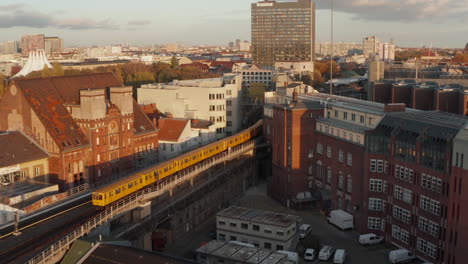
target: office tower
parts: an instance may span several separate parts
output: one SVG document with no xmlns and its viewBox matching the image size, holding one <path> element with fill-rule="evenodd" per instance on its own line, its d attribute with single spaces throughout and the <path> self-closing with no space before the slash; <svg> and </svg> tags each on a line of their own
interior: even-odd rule
<svg viewBox="0 0 468 264">
<path fill-rule="evenodd" d="M 370 55 L 379 53 L 379 39 L 375 36 L 370 36 L 372 37 L 367 37 L 363 39 L 363 54 L 368 56 Z"/>
<path fill-rule="evenodd" d="M 45 38 L 43 34 L 39 34 L 37 35 L 26 35 L 22 36 L 21 43 L 22 52 L 22 56 L 26 56 L 28 55 L 30 51 L 35 51 L 39 49 L 45 50 Z"/>
<path fill-rule="evenodd" d="M 253 62 L 261 66 L 266 66 L 273 67 L 276 62 L 313 62 L 314 58 L 315 44 L 315 4 L 309 0 L 298 0 L 295 2 L 262 1 L 251 5 L 252 26 L 252 54 Z"/>
<path fill-rule="evenodd" d="M 241 41 L 240 39 L 236 39 L 235 44 L 237 49 L 240 49 Z"/>
<path fill-rule="evenodd" d="M 48 55 L 50 55 L 55 52 L 63 52 L 64 46 L 64 40 L 58 37 L 45 37 L 45 50 Z"/>
</svg>

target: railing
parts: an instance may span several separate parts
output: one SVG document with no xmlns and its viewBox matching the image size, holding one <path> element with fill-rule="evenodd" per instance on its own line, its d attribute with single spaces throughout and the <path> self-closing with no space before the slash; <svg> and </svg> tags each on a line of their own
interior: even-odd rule
<svg viewBox="0 0 468 264">
<path fill-rule="evenodd" d="M 71 244 L 84 235 L 88 233 L 98 226 L 108 221 L 121 214 L 138 207 L 142 201 L 149 200 L 171 189 L 180 183 L 185 181 L 216 165 L 240 156 L 244 153 L 251 150 L 256 146 L 253 140 L 230 149 L 211 158 L 175 174 L 167 180 L 162 180 L 159 184 L 148 187 L 144 189 L 140 190 L 113 203 L 100 213 L 90 219 L 81 226 L 50 246 L 26 263 L 30 264 L 43 263 L 48 263 L 56 258 L 58 259 L 62 257 L 65 251 L 69 248 Z"/>
</svg>

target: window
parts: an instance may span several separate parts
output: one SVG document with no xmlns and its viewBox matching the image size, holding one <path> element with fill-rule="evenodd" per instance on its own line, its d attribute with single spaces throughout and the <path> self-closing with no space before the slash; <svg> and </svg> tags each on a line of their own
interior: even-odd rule
<svg viewBox="0 0 468 264">
<path fill-rule="evenodd" d="M 370 172 L 376 172 L 377 162 L 375 159 L 371 159 L 370 162 Z"/>
<path fill-rule="evenodd" d="M 404 222 L 409 224 L 411 219 L 411 215 L 410 211 L 409 211 L 398 206 L 394 206 L 393 209 L 393 217 Z"/>
<path fill-rule="evenodd" d="M 352 179 L 350 175 L 348 175 L 347 178 L 347 191 L 348 193 L 352 193 Z"/>
<path fill-rule="evenodd" d="M 232 121 L 227 121 L 226 123 L 226 127 L 231 127 L 232 125 Z M 267 133 L 269 134 L 269 126 L 267 129 Z"/>
<path fill-rule="evenodd" d="M 282 231 L 278 231 L 275 233 L 279 236 L 284 236 L 284 232 Z"/>
<path fill-rule="evenodd" d="M 241 228 L 244 229 L 248 229 L 248 224 L 246 223 L 241 223 Z"/>
<path fill-rule="evenodd" d="M 317 153 L 319 154 L 323 154 L 323 145 L 321 143 L 317 143 Z"/>
<path fill-rule="evenodd" d="M 236 223 L 232 223 L 231 221 L 230 226 L 231 227 L 237 227 L 237 224 Z"/>
<path fill-rule="evenodd" d="M 403 200 L 403 188 L 399 186 L 395 185 L 394 188 L 394 196 L 396 199 Z"/>
<path fill-rule="evenodd" d="M 330 184 L 331 184 L 332 178 L 332 172 L 331 168 L 328 167 L 327 170 L 327 183 Z"/>
<path fill-rule="evenodd" d="M 235 236 L 230 236 L 230 240 L 232 241 L 236 241 L 237 239 L 237 237 Z"/>
<path fill-rule="evenodd" d="M 338 159 L 340 163 L 343 163 L 344 158 L 344 154 L 342 150 L 340 148 L 339 153 Z"/>
<path fill-rule="evenodd" d="M 228 116 L 232 116 L 232 111 L 227 111 L 226 114 Z"/>
<path fill-rule="evenodd" d="M 227 100 L 226 102 L 226 106 L 232 106 L 232 101 L 231 100 Z"/>
<path fill-rule="evenodd" d="M 327 157 L 330 158 L 331 158 L 332 153 L 331 146 L 327 146 Z"/>
<path fill-rule="evenodd" d="M 407 189 L 404 189 L 403 192 L 403 201 L 410 204 L 412 203 L 412 191 Z"/>
<path fill-rule="evenodd" d="M 271 248 L 271 243 L 267 242 L 264 243 L 264 248 L 270 250 Z"/>
<path fill-rule="evenodd" d="M 422 231 L 431 235 L 435 237 L 438 237 L 439 235 L 439 226 L 438 224 L 423 217 L 419 217 L 418 226 L 418 228 Z"/>
<path fill-rule="evenodd" d="M 351 120 L 354 121 L 356 120 L 356 114 L 353 113 L 351 116 Z"/>
<path fill-rule="evenodd" d="M 420 208 L 426 211 L 430 212 L 435 215 L 440 215 L 440 202 L 431 199 L 425 196 L 421 196 L 420 199 Z"/>
<path fill-rule="evenodd" d="M 369 210 L 374 211 L 382 211 L 382 201 L 381 199 L 373 198 L 369 198 Z"/>
<path fill-rule="evenodd" d="M 259 225 L 253 225 L 253 230 L 255 231 L 259 231 L 260 230 Z"/>
<path fill-rule="evenodd" d="M 284 249 L 282 245 L 277 245 L 276 248 L 276 250 L 283 250 Z"/>
<path fill-rule="evenodd" d="M 225 234 L 221 234 L 221 232 L 218 236 L 218 240 L 225 241 L 226 237 Z"/>
<path fill-rule="evenodd" d="M 421 174 L 421 180 L 420 184 L 422 188 L 433 191 L 439 193 L 443 192 L 442 191 L 442 180 L 436 177 L 424 174 Z"/>
<path fill-rule="evenodd" d="M 226 90 L 226 95 L 230 95 L 228 96 L 232 95 L 232 91 L 230 90 Z"/>
<path fill-rule="evenodd" d="M 98 137 L 96 137 L 96 145 L 99 146 L 100 142 L 100 138 Z"/>
<path fill-rule="evenodd" d="M 40 176 L 41 174 L 41 172 L 40 167 L 34 167 L 34 175 L 36 176 Z"/>
<path fill-rule="evenodd" d="M 383 173 L 384 169 L 383 162 L 383 160 L 377 160 L 377 172 L 379 173 Z"/>
<path fill-rule="evenodd" d="M 397 239 L 407 244 L 409 243 L 409 232 L 395 225 L 392 225 L 392 236 Z"/>
<path fill-rule="evenodd" d="M 376 230 L 380 230 L 381 226 L 381 223 L 380 218 L 370 217 L 368 217 L 368 229 Z"/>
<path fill-rule="evenodd" d="M 360 115 L 360 123 L 364 123 L 365 121 L 365 117 L 362 115 Z"/>
<path fill-rule="evenodd" d="M 424 254 L 429 256 L 433 258 L 436 258 L 437 248 L 437 246 L 420 238 L 418 238 L 417 241 L 417 247 L 418 251 L 423 252 Z"/>
<path fill-rule="evenodd" d="M 348 166 L 352 166 L 352 154 L 351 153 L 347 153 L 347 164 Z"/>
<path fill-rule="evenodd" d="M 267 234 L 271 234 L 273 232 L 271 230 L 267 229 L 266 229 L 263 231 Z"/>
<path fill-rule="evenodd" d="M 370 183 L 369 190 L 375 192 L 382 192 L 382 180 L 376 179 L 370 179 Z"/>
<path fill-rule="evenodd" d="M 338 117 L 338 112 L 339 114 L 338 110 L 334 110 L 334 115 L 337 119 Z"/>
<path fill-rule="evenodd" d="M 346 120 L 347 120 L 348 116 L 348 112 L 343 112 L 343 119 Z"/>
<path fill-rule="evenodd" d="M 100 162 L 101 158 L 100 160 L 100 154 L 97 154 L 97 162 Z"/>
<path fill-rule="evenodd" d="M 338 178 L 338 187 L 339 189 L 343 189 L 344 187 L 344 178 L 341 172 L 340 171 Z"/>
</svg>

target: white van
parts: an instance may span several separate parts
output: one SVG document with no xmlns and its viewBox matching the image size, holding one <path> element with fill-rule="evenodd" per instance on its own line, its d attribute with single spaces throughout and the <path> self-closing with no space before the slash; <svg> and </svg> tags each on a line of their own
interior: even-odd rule
<svg viewBox="0 0 468 264">
<path fill-rule="evenodd" d="M 345 261 L 346 255 L 346 251 L 343 249 L 337 249 L 335 252 L 334 256 L 333 263 L 338 264 L 343 264 Z"/>
<path fill-rule="evenodd" d="M 304 260 L 309 261 L 313 261 L 315 258 L 316 254 L 316 250 L 311 248 L 307 248 L 307 249 L 304 254 Z"/>
<path fill-rule="evenodd" d="M 280 250 L 278 250 L 277 253 L 279 253 L 287 255 L 288 260 L 289 260 L 297 264 L 299 263 L 299 260 L 298 253 L 290 251 Z"/>
<path fill-rule="evenodd" d="M 311 231 L 311 225 L 306 224 L 302 224 L 299 228 L 299 237 L 300 239 L 304 239 Z"/>
<path fill-rule="evenodd" d="M 394 250 L 389 252 L 389 259 L 390 263 L 394 264 L 399 263 L 407 262 L 412 260 L 416 258 L 409 250 L 405 249 L 397 249 L 399 250 Z"/>
<path fill-rule="evenodd" d="M 368 234 L 364 234 L 359 236 L 359 243 L 362 245 L 368 245 L 377 244 L 383 241 L 384 238 L 381 236 L 377 236 L 376 234 L 370 233 Z"/>
</svg>

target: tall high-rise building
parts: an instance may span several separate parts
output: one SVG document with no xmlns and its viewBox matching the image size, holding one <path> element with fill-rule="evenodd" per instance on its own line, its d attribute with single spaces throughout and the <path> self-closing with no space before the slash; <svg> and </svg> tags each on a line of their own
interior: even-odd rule
<svg viewBox="0 0 468 264">
<path fill-rule="evenodd" d="M 48 55 L 50 55 L 55 52 L 63 52 L 64 46 L 64 40 L 58 37 L 45 37 L 45 50 Z"/>
<path fill-rule="evenodd" d="M 254 63 L 263 66 L 273 67 L 276 62 L 313 62 L 315 53 L 315 3 L 310 0 L 298 0 L 295 2 L 262 1 L 251 5 L 251 10 L 252 22 L 251 26 L 252 30 L 252 57 Z"/>
<path fill-rule="evenodd" d="M 370 56 L 368 55 L 378 54 L 379 52 L 379 39 L 375 36 L 370 36 L 372 37 L 367 37 L 363 39 L 363 54 Z"/>
<path fill-rule="evenodd" d="M 44 50 L 45 48 L 45 38 L 43 34 L 40 34 L 36 35 L 26 35 L 22 36 L 21 43 L 22 53 L 23 57 L 28 55 L 30 51 L 35 51 L 40 49 Z"/>
</svg>

